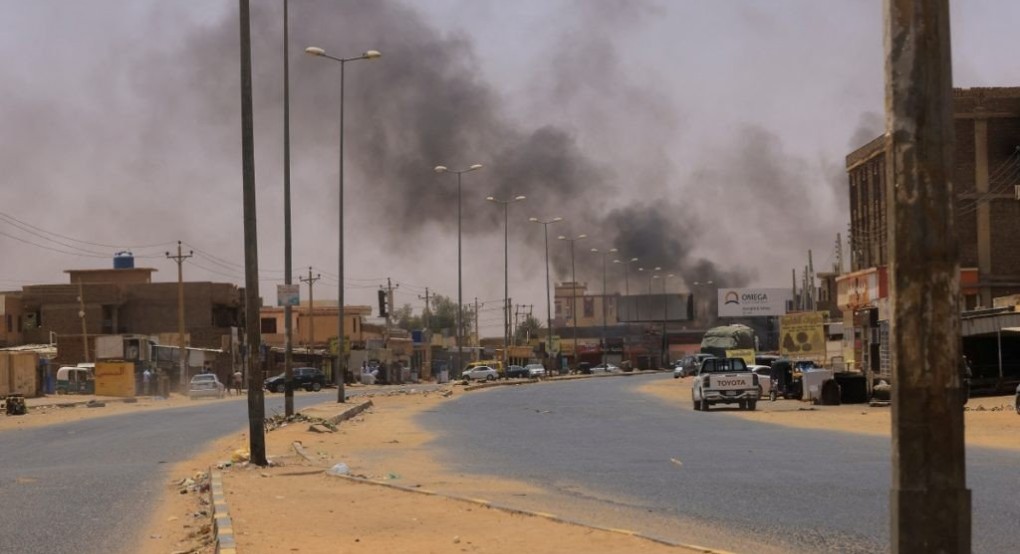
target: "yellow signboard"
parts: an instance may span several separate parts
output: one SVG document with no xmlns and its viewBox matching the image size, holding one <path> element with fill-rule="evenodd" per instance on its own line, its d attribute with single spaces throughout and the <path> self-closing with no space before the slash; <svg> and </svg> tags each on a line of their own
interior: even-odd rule
<svg viewBox="0 0 1020 554">
<path fill-rule="evenodd" d="M 740 358 L 744 360 L 746 364 L 750 366 L 755 364 L 755 349 L 731 349 L 726 351 L 726 357 L 731 358 Z"/>
<path fill-rule="evenodd" d="M 135 397 L 135 375 L 133 362 L 97 362 L 95 366 L 95 394 L 103 396 L 128 397 Z"/>
<path fill-rule="evenodd" d="M 824 330 L 824 312 L 803 312 L 782 316 L 780 322 L 780 351 L 781 355 L 797 360 L 812 360 L 820 363 L 825 361 L 826 355 L 826 342 Z"/>
</svg>

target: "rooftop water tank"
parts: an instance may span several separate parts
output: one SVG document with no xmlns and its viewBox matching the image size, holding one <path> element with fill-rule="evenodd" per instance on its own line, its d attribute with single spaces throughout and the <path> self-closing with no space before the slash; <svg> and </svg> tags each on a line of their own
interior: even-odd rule
<svg viewBox="0 0 1020 554">
<path fill-rule="evenodd" d="M 134 268 L 134 260 L 132 252 L 128 251 L 122 251 L 115 253 L 113 261 L 114 263 L 114 269 L 129 269 Z"/>
</svg>

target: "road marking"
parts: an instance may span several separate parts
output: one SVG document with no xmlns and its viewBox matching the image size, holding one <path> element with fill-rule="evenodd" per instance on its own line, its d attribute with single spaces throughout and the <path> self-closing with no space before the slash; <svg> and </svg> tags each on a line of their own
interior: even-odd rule
<svg viewBox="0 0 1020 554">
<path fill-rule="evenodd" d="M 471 498 L 467 499 L 473 502 L 485 505 L 489 505 L 492 504 L 488 501 L 483 499 Z"/>
<path fill-rule="evenodd" d="M 631 536 L 635 536 L 636 532 L 630 530 L 617 528 L 608 528 L 610 531 L 627 535 Z"/>
</svg>

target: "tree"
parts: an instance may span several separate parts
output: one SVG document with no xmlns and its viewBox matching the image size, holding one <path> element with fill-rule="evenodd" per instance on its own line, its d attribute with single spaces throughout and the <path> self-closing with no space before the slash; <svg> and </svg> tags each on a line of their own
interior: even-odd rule
<svg viewBox="0 0 1020 554">
<path fill-rule="evenodd" d="M 422 317 L 413 314 L 413 310 L 410 304 L 404 304 L 403 306 L 394 310 L 391 314 L 391 319 L 397 327 L 410 331 L 424 328 L 423 327 Z"/>
<path fill-rule="evenodd" d="M 448 297 L 436 294 L 431 298 L 431 308 L 428 320 L 430 330 L 434 333 L 448 333 L 452 335 L 456 335 L 457 303 Z M 473 305 L 464 305 L 463 310 L 463 321 L 462 331 L 463 335 L 469 335 L 473 327 L 475 313 Z"/>
<path fill-rule="evenodd" d="M 530 339 L 543 336 L 544 325 L 532 315 L 528 315 L 525 319 L 518 324 L 514 335 L 516 342 L 527 343 Z"/>
</svg>

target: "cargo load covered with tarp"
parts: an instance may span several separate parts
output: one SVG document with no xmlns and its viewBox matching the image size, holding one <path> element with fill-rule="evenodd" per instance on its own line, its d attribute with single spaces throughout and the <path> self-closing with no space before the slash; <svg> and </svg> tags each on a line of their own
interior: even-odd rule
<svg viewBox="0 0 1020 554">
<path fill-rule="evenodd" d="M 734 350 L 749 349 L 754 350 L 756 346 L 754 331 L 750 327 L 740 324 L 730 324 L 709 329 L 705 334 L 701 343 L 701 352 L 718 357 L 727 357 L 727 351 Z"/>
</svg>

